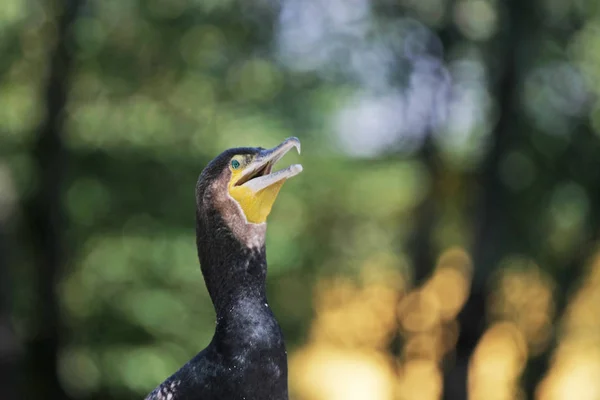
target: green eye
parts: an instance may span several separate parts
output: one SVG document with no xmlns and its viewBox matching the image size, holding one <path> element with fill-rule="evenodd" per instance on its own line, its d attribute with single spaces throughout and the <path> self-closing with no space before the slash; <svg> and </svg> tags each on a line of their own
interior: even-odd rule
<svg viewBox="0 0 600 400">
<path fill-rule="evenodd" d="M 239 161 L 234 159 L 234 160 L 231 161 L 231 165 L 233 169 L 238 169 L 240 167 L 240 163 Z"/>
</svg>

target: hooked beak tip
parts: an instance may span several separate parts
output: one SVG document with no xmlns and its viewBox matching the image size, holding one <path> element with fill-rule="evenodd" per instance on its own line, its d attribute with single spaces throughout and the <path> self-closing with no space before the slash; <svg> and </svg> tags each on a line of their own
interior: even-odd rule
<svg viewBox="0 0 600 400">
<path fill-rule="evenodd" d="M 288 141 L 292 142 L 298 153 L 299 154 L 301 154 L 301 144 L 300 140 L 296 137 L 291 137 L 287 139 L 286 142 Z"/>
</svg>

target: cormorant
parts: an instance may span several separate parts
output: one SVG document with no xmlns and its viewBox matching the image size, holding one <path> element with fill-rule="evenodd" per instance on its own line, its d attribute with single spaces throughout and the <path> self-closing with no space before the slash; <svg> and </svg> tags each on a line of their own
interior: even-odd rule
<svg viewBox="0 0 600 400">
<path fill-rule="evenodd" d="M 227 150 L 211 161 L 201 173 L 196 186 L 196 240 L 199 259 L 206 286 L 216 311 L 216 326 L 214 335 L 209 345 L 147 396 L 146 400 L 288 400 L 287 355 L 281 330 L 268 304 L 265 289 L 267 267 L 265 247 L 266 219 L 284 182 L 302 171 L 302 165 L 296 164 L 272 173 L 273 165 L 294 146 L 300 153 L 300 141 L 292 136 L 273 149 L 253 148 L 236 148 Z"/>
</svg>

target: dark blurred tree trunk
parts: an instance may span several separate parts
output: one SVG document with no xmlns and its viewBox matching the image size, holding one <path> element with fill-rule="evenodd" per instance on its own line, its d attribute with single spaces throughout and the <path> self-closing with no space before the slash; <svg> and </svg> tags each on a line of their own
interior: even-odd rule
<svg viewBox="0 0 600 400">
<path fill-rule="evenodd" d="M 81 2 L 76 0 L 50 0 L 48 9 L 56 16 L 55 23 L 57 31 L 56 46 L 51 54 L 48 78 L 45 94 L 46 117 L 40 125 L 37 138 L 33 148 L 33 155 L 36 165 L 39 185 L 36 192 L 26 206 L 26 211 L 32 236 L 36 274 L 36 315 L 34 336 L 29 346 L 29 369 L 32 373 L 32 398 L 60 400 L 68 397 L 61 386 L 58 378 L 57 369 L 58 354 L 61 340 L 61 327 L 59 307 L 56 289 L 62 268 L 65 263 L 65 255 L 63 239 L 63 211 L 61 203 L 61 189 L 67 156 L 62 137 L 70 74 L 73 61 L 70 51 L 70 29 L 76 17 Z"/>
<path fill-rule="evenodd" d="M 499 34 L 501 52 L 492 60 L 502 60 L 503 64 L 497 71 L 496 91 L 500 113 L 498 122 L 493 131 L 491 145 L 477 180 L 480 186 L 480 197 L 475 214 L 473 254 L 474 273 L 470 296 L 459 316 L 460 332 L 456 349 L 455 363 L 447 368 L 444 378 L 444 400 L 460 400 L 468 398 L 468 367 L 470 359 L 485 329 L 486 315 L 486 283 L 503 256 L 513 250 L 515 244 L 519 239 L 514 237 L 520 230 L 514 221 L 508 208 L 510 194 L 499 177 L 499 165 L 502 157 L 509 149 L 520 128 L 518 99 L 520 74 L 523 68 L 521 54 L 524 45 L 528 38 L 526 29 L 535 19 L 532 8 L 534 4 L 514 0 L 503 3 L 507 31 Z"/>
<path fill-rule="evenodd" d="M 435 159 L 435 151 L 432 139 L 429 133 L 422 146 L 419 158 L 423 161 L 430 175 L 430 179 L 432 186 L 428 195 L 415 210 L 415 225 L 408 243 L 409 252 L 413 266 L 415 285 L 418 286 L 424 282 L 430 274 L 434 266 L 435 257 L 431 242 L 436 221 L 437 195 L 438 195 L 437 186 L 440 176 Z"/>
<path fill-rule="evenodd" d="M 11 285 L 10 272 L 8 268 L 8 248 L 5 228 L 3 219 L 0 214 L 0 391 L 3 400 L 15 400 L 23 397 L 17 394 L 21 376 L 21 348 L 13 329 L 11 319 Z M 0 210 L 1 215 L 4 210 Z"/>
</svg>

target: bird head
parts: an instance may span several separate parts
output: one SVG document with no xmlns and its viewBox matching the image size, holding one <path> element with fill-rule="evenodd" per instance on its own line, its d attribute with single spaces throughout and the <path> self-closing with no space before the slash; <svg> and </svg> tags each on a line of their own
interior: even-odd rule
<svg viewBox="0 0 600 400">
<path fill-rule="evenodd" d="M 294 148 L 300 153 L 300 142 L 297 138 L 293 137 L 287 139 L 277 146 L 271 149 L 257 148 L 237 148 L 226 150 L 209 163 L 200 175 L 196 191 L 196 196 L 199 218 L 207 218 L 211 210 L 217 211 L 228 226 L 239 238 L 241 236 L 246 239 L 250 230 L 256 231 L 256 225 L 264 225 L 280 190 L 286 180 L 300 173 L 302 169 L 301 164 L 294 164 L 288 167 L 274 172 L 273 167 L 287 152 Z"/>
</svg>

